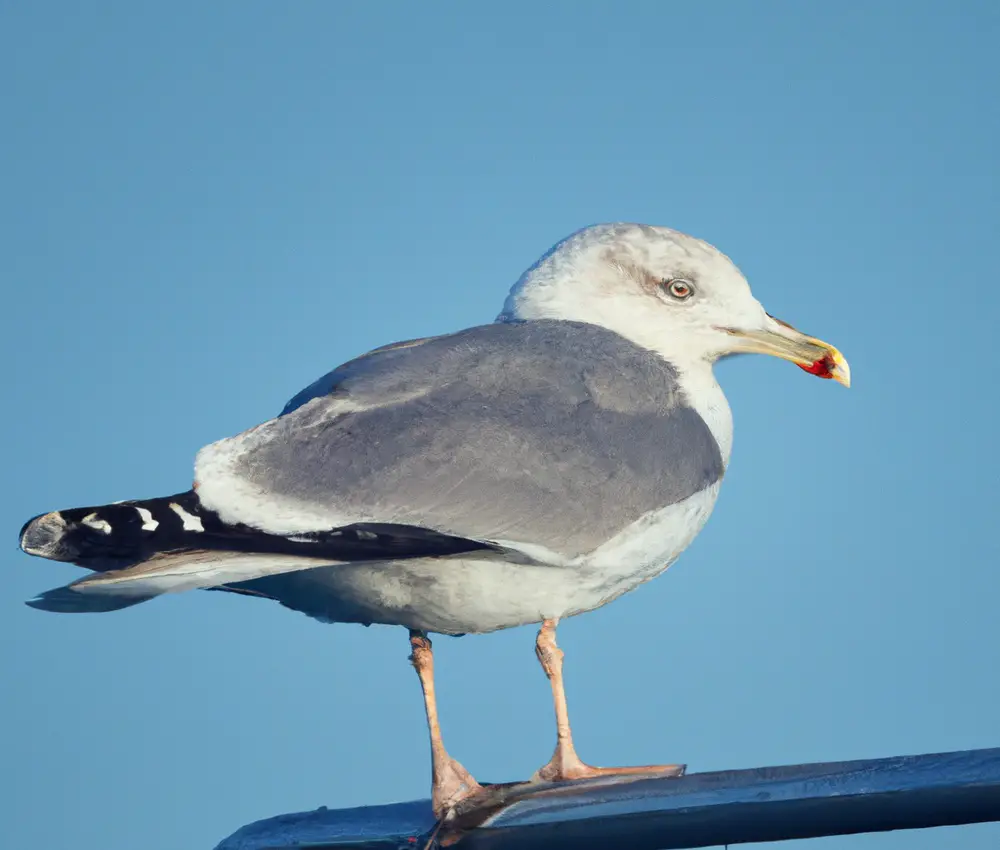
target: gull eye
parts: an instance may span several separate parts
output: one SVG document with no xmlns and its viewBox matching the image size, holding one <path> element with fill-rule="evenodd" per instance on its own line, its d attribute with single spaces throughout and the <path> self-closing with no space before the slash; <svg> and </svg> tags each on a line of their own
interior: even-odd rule
<svg viewBox="0 0 1000 850">
<path fill-rule="evenodd" d="M 690 297 L 694 291 L 693 286 L 688 280 L 682 279 L 672 279 L 666 283 L 665 287 L 671 296 L 678 300 L 684 300 Z"/>
</svg>

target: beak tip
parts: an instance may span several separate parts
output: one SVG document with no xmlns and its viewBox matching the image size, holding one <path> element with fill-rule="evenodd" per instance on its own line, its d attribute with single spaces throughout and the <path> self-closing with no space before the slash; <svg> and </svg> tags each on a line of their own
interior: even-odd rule
<svg viewBox="0 0 1000 850">
<path fill-rule="evenodd" d="M 850 366 L 846 359 L 837 351 L 833 358 L 834 362 L 834 368 L 831 375 L 836 381 L 846 388 L 851 388 L 851 373 Z"/>
</svg>

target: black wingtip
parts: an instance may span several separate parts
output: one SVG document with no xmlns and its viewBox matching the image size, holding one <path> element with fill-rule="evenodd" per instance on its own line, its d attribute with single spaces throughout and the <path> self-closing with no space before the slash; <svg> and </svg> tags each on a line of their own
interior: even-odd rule
<svg viewBox="0 0 1000 850">
<path fill-rule="evenodd" d="M 70 553 L 64 550 L 63 542 L 67 528 L 67 524 L 60 512 L 52 512 L 36 516 L 29 520 L 22 526 L 19 536 L 19 546 L 25 553 L 54 560 L 70 560 Z"/>
</svg>

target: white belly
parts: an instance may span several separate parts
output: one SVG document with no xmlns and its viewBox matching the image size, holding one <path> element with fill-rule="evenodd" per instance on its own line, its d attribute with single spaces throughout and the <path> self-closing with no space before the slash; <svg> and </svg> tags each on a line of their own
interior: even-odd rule
<svg viewBox="0 0 1000 850">
<path fill-rule="evenodd" d="M 324 588 L 336 601 L 329 612 L 332 620 L 349 619 L 406 626 L 413 629 L 449 634 L 478 633 L 570 616 L 597 608 L 664 571 L 694 539 L 712 511 L 721 481 L 676 505 L 651 512 L 592 553 L 562 564 L 514 564 L 492 555 L 344 565 L 312 572 L 317 580 L 312 592 Z"/>
</svg>

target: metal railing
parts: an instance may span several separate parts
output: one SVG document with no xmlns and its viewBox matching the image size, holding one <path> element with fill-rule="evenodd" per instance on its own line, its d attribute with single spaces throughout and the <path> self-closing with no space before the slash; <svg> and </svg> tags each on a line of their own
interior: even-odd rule
<svg viewBox="0 0 1000 850">
<path fill-rule="evenodd" d="M 951 753 L 690 774 L 680 778 L 620 777 L 571 783 L 493 786 L 488 802 L 464 813 L 437 834 L 429 801 L 285 815 L 248 825 L 218 845 L 217 850 L 387 850 L 398 847 L 419 850 L 442 841 L 461 850 L 603 850 L 610 847 L 627 847 L 631 850 L 667 850 L 996 821 L 1000 821 L 1000 748 Z"/>
</svg>

